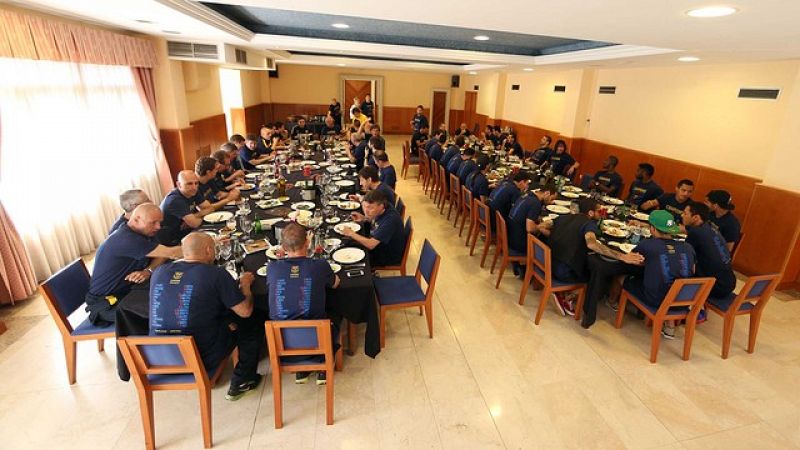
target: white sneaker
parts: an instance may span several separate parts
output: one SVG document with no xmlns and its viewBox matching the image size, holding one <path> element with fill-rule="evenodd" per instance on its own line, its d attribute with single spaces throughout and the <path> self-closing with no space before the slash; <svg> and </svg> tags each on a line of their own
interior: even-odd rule
<svg viewBox="0 0 800 450">
<path fill-rule="evenodd" d="M 662 326 L 662 330 L 661 333 L 664 338 L 668 339 L 673 340 L 676 338 L 675 333 L 675 326 L 664 322 Z"/>
</svg>

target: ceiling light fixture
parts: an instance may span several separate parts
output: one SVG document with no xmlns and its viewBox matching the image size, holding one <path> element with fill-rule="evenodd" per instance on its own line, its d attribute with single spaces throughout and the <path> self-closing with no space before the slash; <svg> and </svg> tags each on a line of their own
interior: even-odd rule
<svg viewBox="0 0 800 450">
<path fill-rule="evenodd" d="M 155 22 L 150 20 L 142 19 L 135 19 L 136 22 L 144 24 L 154 24 Z"/>
<path fill-rule="evenodd" d="M 473 37 L 473 39 L 479 41 L 488 41 L 490 38 L 488 36 L 484 35 L 478 35 Z"/>
<path fill-rule="evenodd" d="M 331 25 L 333 26 L 332 27 L 339 29 L 347 29 L 351 27 L 347 24 L 343 23 L 335 23 Z"/>
<path fill-rule="evenodd" d="M 689 56 L 678 57 L 678 61 L 685 62 L 695 62 L 700 60 L 700 58 L 699 57 Z"/>
<path fill-rule="evenodd" d="M 710 6 L 706 7 L 688 10 L 686 13 L 688 16 L 698 18 L 710 18 L 721 17 L 731 15 L 739 11 L 736 8 L 728 6 Z"/>
<path fill-rule="evenodd" d="M 523 71 L 530 72 L 534 70 L 533 68 L 524 68 Z"/>
<path fill-rule="evenodd" d="M 338 65 L 336 66 L 343 67 L 347 65 L 343 63 L 339 63 L 335 65 Z"/>
<path fill-rule="evenodd" d="M 162 30 L 163 33 L 177 35 L 182 33 L 180 31 L 168 30 Z"/>
<path fill-rule="evenodd" d="M 477 75 L 477 72 L 475 71 L 471 71 L 467 73 L 469 73 L 469 75 Z"/>
</svg>

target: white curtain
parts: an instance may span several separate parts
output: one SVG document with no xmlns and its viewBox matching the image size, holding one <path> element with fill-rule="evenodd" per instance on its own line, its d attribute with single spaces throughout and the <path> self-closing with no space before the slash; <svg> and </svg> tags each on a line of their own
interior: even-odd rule
<svg viewBox="0 0 800 450">
<path fill-rule="evenodd" d="M 28 251 L 37 279 L 42 280 L 79 256 L 93 251 L 106 237 L 108 228 L 120 213 L 118 198 L 122 191 L 134 188 L 143 189 L 156 204 L 161 198 L 154 156 L 156 152 L 149 128 L 147 112 L 138 91 L 130 67 L 0 58 L 0 196 Z"/>
</svg>

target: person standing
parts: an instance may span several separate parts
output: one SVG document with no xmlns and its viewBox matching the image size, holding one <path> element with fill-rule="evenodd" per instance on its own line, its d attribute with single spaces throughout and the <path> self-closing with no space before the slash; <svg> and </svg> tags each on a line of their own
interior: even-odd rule
<svg viewBox="0 0 800 450">
<path fill-rule="evenodd" d="M 336 98 L 332 98 L 328 108 L 328 112 L 327 116 L 333 119 L 335 124 L 338 124 L 340 129 L 342 125 L 342 114 L 341 105 Z"/>
<path fill-rule="evenodd" d="M 429 128 L 429 123 L 427 117 L 423 114 L 424 110 L 423 105 L 418 105 L 415 114 L 410 122 L 412 127 L 412 131 L 415 133 L 420 132 L 424 127 L 425 129 Z"/>
<path fill-rule="evenodd" d="M 371 94 L 366 94 L 363 102 L 361 103 L 360 108 L 363 114 L 366 116 L 374 123 L 375 121 L 374 119 L 375 105 L 371 98 Z"/>
</svg>

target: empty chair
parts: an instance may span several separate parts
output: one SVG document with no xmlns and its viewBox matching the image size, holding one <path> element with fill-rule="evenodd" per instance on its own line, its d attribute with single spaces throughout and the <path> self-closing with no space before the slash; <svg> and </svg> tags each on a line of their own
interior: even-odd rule
<svg viewBox="0 0 800 450">
<path fill-rule="evenodd" d="M 473 196 L 471 191 L 462 185 L 461 188 L 461 224 L 459 230 L 459 237 L 462 236 L 465 224 L 468 219 L 469 225 L 465 245 L 469 245 L 469 236 L 471 235 L 474 224 L 474 218 L 472 212 Z"/>
<path fill-rule="evenodd" d="M 538 326 L 550 296 L 558 292 L 577 291 L 578 297 L 575 309 L 575 319 L 579 321 L 581 314 L 586 292 L 586 283 L 563 282 L 552 277 L 552 261 L 550 248 L 535 236 L 528 234 L 527 241 L 526 270 L 519 301 L 520 305 L 524 304 L 528 289 L 532 280 L 534 280 L 543 286 L 540 301 L 534 321 Z"/>
<path fill-rule="evenodd" d="M 625 313 L 626 306 L 629 301 L 644 314 L 652 326 L 650 362 L 655 364 L 659 348 L 663 323 L 667 320 L 686 320 L 686 326 L 682 359 L 687 361 L 690 356 L 691 346 L 696 325 L 697 317 L 705 302 L 715 282 L 715 278 L 680 278 L 675 280 L 660 306 L 656 308 L 637 298 L 624 288 L 620 297 L 615 327 L 621 328 Z"/>
<path fill-rule="evenodd" d="M 265 321 L 265 328 L 272 376 L 275 422 L 275 429 L 282 428 L 282 393 L 281 376 L 282 372 L 294 373 L 299 372 L 324 371 L 326 375 L 326 425 L 333 425 L 334 393 L 334 370 L 333 339 L 331 333 L 331 323 L 329 319 L 320 320 L 303 320 Z M 335 365 L 337 370 L 341 370 L 343 360 L 341 345 L 337 352 Z"/>
<path fill-rule="evenodd" d="M 447 215 L 447 219 L 449 222 L 452 211 L 455 209 L 456 215 L 454 226 L 455 227 L 459 216 L 461 212 L 461 206 L 460 202 L 461 196 L 461 185 L 460 180 L 456 174 L 450 174 L 449 177 L 450 182 L 449 185 L 449 202 Z"/>
<path fill-rule="evenodd" d="M 433 334 L 432 299 L 441 258 L 426 238 L 414 276 L 381 277 L 374 280 L 375 289 L 378 297 L 380 321 L 380 339 L 381 347 L 385 346 L 386 312 L 392 309 L 419 307 L 425 311 L 430 339 Z M 423 278 L 427 286 L 423 291 L 422 284 Z"/>
<path fill-rule="evenodd" d="M 168 390 L 198 390 L 204 447 L 212 448 L 212 422 L 211 389 L 219 378 L 227 362 L 227 357 L 217 367 L 205 368 L 199 355 L 194 339 L 190 336 L 144 336 L 142 337 L 124 337 L 117 339 L 120 351 L 131 373 L 138 395 L 145 438 L 146 449 L 155 449 L 155 436 L 153 402 L 153 392 Z"/>
<path fill-rule="evenodd" d="M 90 276 L 82 259 L 77 259 L 43 282 L 41 286 L 46 304 L 61 334 L 64 348 L 69 384 L 74 384 L 76 380 L 76 345 L 78 341 L 96 340 L 98 351 L 104 351 L 104 338 L 115 338 L 115 326 L 101 327 L 95 326 L 87 319 L 74 328 L 68 319 L 70 315 L 85 304 L 85 297 L 89 287 Z"/>
<path fill-rule="evenodd" d="M 509 263 L 526 263 L 526 256 L 508 247 L 508 243 L 506 221 L 499 212 L 495 212 L 497 228 L 496 233 L 496 240 L 497 244 L 495 253 L 490 271 L 492 274 L 498 259 L 501 255 L 500 268 L 495 288 L 498 289 L 504 273 Z"/>
<path fill-rule="evenodd" d="M 405 218 L 406 207 L 399 195 L 397 196 L 396 197 L 396 204 L 395 206 L 397 210 L 400 215 L 401 219 Z"/>
<path fill-rule="evenodd" d="M 724 321 L 723 327 L 722 348 L 721 355 L 723 359 L 728 358 L 735 318 L 740 315 L 749 315 L 749 333 L 747 349 L 747 353 L 753 353 L 754 350 L 762 313 L 767 304 L 779 281 L 780 274 L 772 274 L 749 277 L 738 294 L 732 293 L 727 298 L 719 298 L 709 297 L 706 303 L 707 308 L 723 317 Z"/>
<path fill-rule="evenodd" d="M 413 229 L 411 217 L 407 217 L 404 228 L 405 246 L 401 261 L 398 265 L 388 266 L 374 266 L 373 270 L 390 270 L 399 271 L 401 275 L 406 276 L 406 268 L 407 260 L 412 242 L 413 234 Z"/>
<path fill-rule="evenodd" d="M 475 198 L 473 201 L 475 224 L 471 238 L 470 251 L 470 256 L 472 256 L 474 251 L 475 246 L 478 239 L 481 234 L 484 236 L 484 246 L 480 266 L 483 267 L 488 254 L 488 250 L 492 243 L 492 239 L 493 235 L 490 220 L 491 209 L 488 205 L 479 199 Z"/>
</svg>

